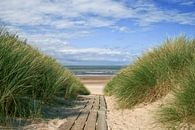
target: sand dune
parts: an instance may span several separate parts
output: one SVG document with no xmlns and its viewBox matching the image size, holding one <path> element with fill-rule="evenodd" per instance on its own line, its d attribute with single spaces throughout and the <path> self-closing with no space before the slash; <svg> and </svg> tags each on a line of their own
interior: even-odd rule
<svg viewBox="0 0 195 130">
<path fill-rule="evenodd" d="M 138 106 L 133 109 L 123 109 L 125 110 L 119 109 L 118 110 L 117 105 L 114 98 L 112 97 L 106 97 L 107 105 L 107 111 L 108 109 L 107 116 L 107 121 L 109 129 L 110 130 L 157 130 L 168 129 L 166 128 L 162 128 L 164 127 L 156 123 L 154 116 L 154 113 L 155 111 L 163 102 L 160 100 L 151 104 L 145 105 L 147 104 L 142 104 Z"/>
</svg>

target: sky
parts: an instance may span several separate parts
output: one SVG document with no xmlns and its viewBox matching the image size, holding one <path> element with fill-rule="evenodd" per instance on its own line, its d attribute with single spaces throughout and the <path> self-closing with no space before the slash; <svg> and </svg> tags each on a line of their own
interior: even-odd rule
<svg viewBox="0 0 195 130">
<path fill-rule="evenodd" d="M 195 34 L 195 0 L 0 0 L 0 23 L 14 33 L 17 33 L 21 39 L 27 39 L 28 43 L 38 49 L 43 53 L 55 58 L 64 65 L 126 65 L 132 63 L 138 56 L 154 47 L 156 47 L 160 45 L 168 38 L 176 37 L 181 35 L 185 35 L 190 38 L 194 38 Z"/>
</svg>

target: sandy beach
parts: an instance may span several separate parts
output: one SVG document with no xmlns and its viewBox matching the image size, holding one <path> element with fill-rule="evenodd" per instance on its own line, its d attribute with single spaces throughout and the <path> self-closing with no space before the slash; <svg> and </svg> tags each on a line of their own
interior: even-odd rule
<svg viewBox="0 0 195 130">
<path fill-rule="evenodd" d="M 92 95 L 93 94 L 98 94 L 103 95 L 103 91 L 104 87 L 108 81 L 113 77 L 111 76 L 77 76 L 81 79 L 81 83 L 82 81 L 87 89 L 88 88 Z"/>
</svg>

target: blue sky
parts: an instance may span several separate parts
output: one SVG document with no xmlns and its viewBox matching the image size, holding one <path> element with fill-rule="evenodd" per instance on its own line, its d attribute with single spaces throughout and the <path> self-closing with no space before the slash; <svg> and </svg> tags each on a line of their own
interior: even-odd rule
<svg viewBox="0 0 195 130">
<path fill-rule="evenodd" d="M 114 65 L 129 64 L 138 56 L 154 47 L 158 46 L 168 37 L 174 37 L 183 34 L 193 39 L 195 35 L 195 0 L 34 0 L 30 1 L 26 0 L 6 0 L 4 1 L 0 1 L 0 22 L 13 32 L 17 32 L 21 39 L 27 39 L 28 43 L 37 48 L 44 53 L 55 58 L 60 62 L 67 65 Z"/>
</svg>

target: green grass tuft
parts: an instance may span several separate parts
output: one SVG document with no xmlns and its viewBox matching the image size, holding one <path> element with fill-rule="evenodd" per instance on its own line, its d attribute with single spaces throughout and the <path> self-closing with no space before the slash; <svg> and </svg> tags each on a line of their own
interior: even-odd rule
<svg viewBox="0 0 195 130">
<path fill-rule="evenodd" d="M 20 40 L 17 35 L 13 34 L 9 32 L 5 28 L 0 28 L 0 123 L 4 123 L 12 117 L 27 117 L 38 116 L 41 112 L 41 105 L 48 103 L 52 100 L 54 96 L 58 95 L 59 92 L 64 91 L 64 97 L 74 97 L 80 94 L 89 94 L 89 92 L 83 85 L 70 71 L 66 69 L 61 65 L 54 59 L 41 53 L 36 49 L 33 48 L 24 41 Z"/>
<path fill-rule="evenodd" d="M 181 124 L 190 126 L 191 124 L 195 124 L 195 67 L 195 63 L 194 61 L 186 70 L 187 74 L 182 79 L 178 81 L 180 88 L 177 88 L 176 92 L 175 90 L 174 93 L 174 98 L 173 102 L 165 105 L 159 110 L 157 114 L 158 114 L 159 120 L 162 123 L 171 126 L 178 126 L 182 127 Z"/>
</svg>

